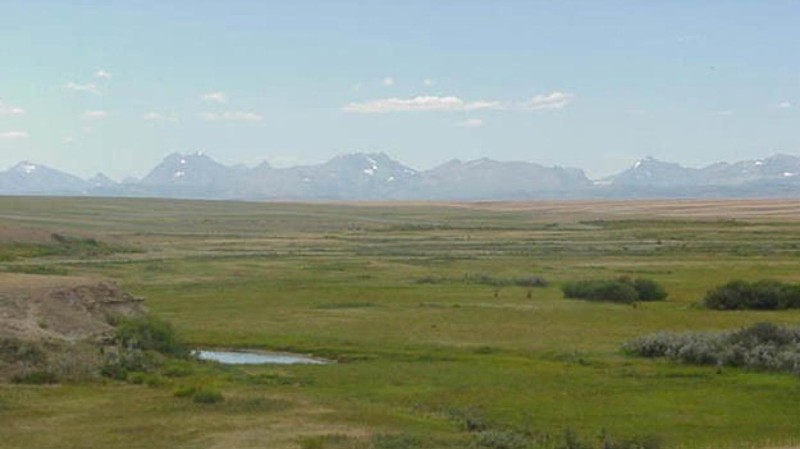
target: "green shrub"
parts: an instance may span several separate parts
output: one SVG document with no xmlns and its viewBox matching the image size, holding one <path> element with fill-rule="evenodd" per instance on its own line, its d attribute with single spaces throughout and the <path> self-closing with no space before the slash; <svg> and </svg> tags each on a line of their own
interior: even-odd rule
<svg viewBox="0 0 800 449">
<path fill-rule="evenodd" d="M 566 283 L 561 287 L 566 298 L 625 303 L 632 303 L 638 301 L 658 301 L 666 298 L 667 294 L 663 287 L 655 281 L 641 278 L 633 279 L 626 277 L 610 280 L 586 280 Z"/>
<path fill-rule="evenodd" d="M 180 398 L 192 397 L 198 390 L 197 386 L 191 385 L 180 385 L 173 393 L 174 396 Z"/>
<path fill-rule="evenodd" d="M 706 307 L 719 310 L 776 310 L 794 308 L 800 308 L 800 285 L 784 283 L 773 280 L 762 280 L 751 282 L 740 280 L 734 280 L 708 291 L 703 301 Z"/>
<path fill-rule="evenodd" d="M 189 355 L 189 350 L 179 338 L 171 324 L 151 315 L 139 318 L 123 318 L 117 324 L 115 340 L 122 348 L 144 351 L 152 350 L 164 354 L 183 357 Z"/>
<path fill-rule="evenodd" d="M 639 301 L 658 301 L 666 299 L 668 295 L 665 289 L 659 284 L 653 280 L 641 278 L 638 278 L 633 281 L 633 286 L 637 292 Z"/>
<path fill-rule="evenodd" d="M 218 403 L 224 401 L 224 397 L 220 391 L 207 387 L 203 387 L 196 390 L 192 396 L 192 398 L 195 403 L 206 404 L 213 404 Z"/>
<path fill-rule="evenodd" d="M 180 398 L 191 398 L 194 402 L 202 404 L 212 404 L 221 402 L 225 399 L 220 391 L 214 388 L 208 386 L 188 385 L 181 385 L 173 393 L 174 396 Z"/>
</svg>

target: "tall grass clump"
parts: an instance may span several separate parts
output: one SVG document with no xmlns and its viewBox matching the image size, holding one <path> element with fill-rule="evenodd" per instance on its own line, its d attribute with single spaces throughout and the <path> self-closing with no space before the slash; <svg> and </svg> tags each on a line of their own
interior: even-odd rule
<svg viewBox="0 0 800 449">
<path fill-rule="evenodd" d="M 658 301 L 666 299 L 668 292 L 659 284 L 651 279 L 622 277 L 616 279 L 606 280 L 587 280 L 565 283 L 562 288 L 565 298 L 616 302 L 629 304 L 638 301 Z"/>
<path fill-rule="evenodd" d="M 762 280 L 751 282 L 740 280 L 734 280 L 708 291 L 703 301 L 704 305 L 710 309 L 723 310 L 778 310 L 796 308 L 800 308 L 800 285 L 785 283 L 773 280 Z"/>
<path fill-rule="evenodd" d="M 730 366 L 763 371 L 787 372 L 800 375 L 800 328 L 778 326 L 771 323 L 760 323 L 731 332 L 681 333 L 661 333 L 640 337 L 625 343 L 622 350 L 631 355 L 650 358 L 664 358 L 685 363 L 703 365 Z"/>
</svg>

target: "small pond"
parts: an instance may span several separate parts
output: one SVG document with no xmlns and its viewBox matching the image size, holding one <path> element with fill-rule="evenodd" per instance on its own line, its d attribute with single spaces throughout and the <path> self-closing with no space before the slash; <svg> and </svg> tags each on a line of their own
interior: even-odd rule
<svg viewBox="0 0 800 449">
<path fill-rule="evenodd" d="M 241 351 L 219 350 L 196 350 L 192 353 L 200 360 L 214 361 L 222 364 L 233 365 L 249 365 L 272 364 L 286 365 L 295 364 L 310 364 L 319 365 L 331 363 L 330 361 L 299 354 L 259 351 Z"/>
</svg>

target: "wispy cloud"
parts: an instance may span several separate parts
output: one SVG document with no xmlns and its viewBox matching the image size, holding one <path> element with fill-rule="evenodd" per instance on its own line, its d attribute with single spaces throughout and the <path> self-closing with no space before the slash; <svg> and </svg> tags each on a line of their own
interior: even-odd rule
<svg viewBox="0 0 800 449">
<path fill-rule="evenodd" d="M 142 118 L 147 121 L 155 121 L 174 122 L 178 122 L 179 118 L 174 114 L 168 114 L 152 111 L 154 112 L 148 112 L 143 115 Z"/>
<path fill-rule="evenodd" d="M 487 101 L 488 100 L 466 101 L 456 96 L 418 96 L 408 99 L 390 98 L 350 103 L 342 107 L 342 111 L 349 113 L 368 114 L 403 112 L 428 111 L 444 112 L 486 110 L 529 111 L 548 109 L 561 109 L 570 104 L 575 98 L 575 94 L 559 92 L 553 92 L 548 94 L 538 95 L 527 101 L 515 102 Z"/>
<path fill-rule="evenodd" d="M 228 99 L 227 95 L 223 92 L 220 91 L 216 92 L 204 93 L 201 97 L 203 101 L 221 103 L 226 103 Z"/>
<path fill-rule="evenodd" d="M 86 93 L 90 93 L 96 95 L 101 94 L 101 91 L 97 85 L 93 83 L 80 84 L 73 82 L 68 82 L 65 87 L 69 90 L 76 92 Z"/>
<path fill-rule="evenodd" d="M 477 118 L 470 118 L 456 123 L 456 126 L 460 127 L 469 128 L 473 128 L 482 127 L 485 123 L 483 119 Z"/>
<path fill-rule="evenodd" d="M 108 116 L 108 112 L 104 110 L 89 110 L 84 113 L 84 117 L 92 119 L 102 119 L 107 117 Z"/>
<path fill-rule="evenodd" d="M 4 132 L 0 132 L 0 140 L 9 140 L 24 139 L 29 137 L 28 133 L 24 131 L 8 131 Z"/>
<path fill-rule="evenodd" d="M 9 105 L 0 100 L 0 115 L 21 115 L 26 112 L 21 108 Z"/>
<path fill-rule="evenodd" d="M 435 83 L 433 79 L 427 78 L 423 80 L 423 85 L 429 87 L 434 85 Z"/>
<path fill-rule="evenodd" d="M 785 109 L 792 108 L 793 106 L 794 105 L 790 102 L 788 101 L 784 101 L 779 103 L 775 106 L 778 108 Z"/>
<path fill-rule="evenodd" d="M 733 110 L 719 110 L 721 111 L 717 111 L 717 115 L 724 116 L 731 116 L 735 115 L 735 111 Z"/>
<path fill-rule="evenodd" d="M 105 79 L 110 79 L 112 78 L 112 74 L 108 71 L 103 69 L 101 69 L 95 72 L 95 76 L 96 78 Z"/>
<path fill-rule="evenodd" d="M 467 111 L 483 109 L 501 109 L 502 105 L 497 102 L 476 101 L 472 102 L 467 102 L 456 96 L 419 96 L 408 99 L 391 98 L 349 103 L 341 109 L 345 112 L 352 113 L 367 114 L 401 112 L 426 111 Z"/>
<path fill-rule="evenodd" d="M 574 100 L 575 95 L 570 93 L 560 92 L 556 91 L 548 94 L 542 94 L 534 96 L 533 98 L 519 105 L 524 109 L 530 110 L 551 109 L 560 109 L 565 107 Z"/>
<path fill-rule="evenodd" d="M 382 82 L 383 85 L 388 87 L 391 86 L 395 85 L 395 79 L 392 77 L 385 77 Z"/>
<path fill-rule="evenodd" d="M 263 121 L 263 116 L 254 112 L 236 111 L 228 111 L 220 113 L 206 112 L 198 114 L 201 120 L 212 122 L 220 121 L 239 122 L 259 122 Z"/>
</svg>

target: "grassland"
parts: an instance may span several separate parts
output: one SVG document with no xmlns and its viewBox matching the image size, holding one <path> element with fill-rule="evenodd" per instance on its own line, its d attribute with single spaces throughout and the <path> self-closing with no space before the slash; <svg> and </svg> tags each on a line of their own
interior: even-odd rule
<svg viewBox="0 0 800 449">
<path fill-rule="evenodd" d="M 192 346 L 276 349 L 310 353 L 340 361 L 329 366 L 229 367 L 191 364 L 187 374 L 159 379 L 147 385 L 102 381 L 53 386 L 0 385 L 0 448 L 137 447 L 335 447 L 416 447 L 469 447 L 474 440 L 467 422 L 479 422 L 483 427 L 539 435 L 560 435 L 567 427 L 592 440 L 602 433 L 627 437 L 655 434 L 669 447 L 767 447 L 800 443 L 800 379 L 787 375 L 688 366 L 625 357 L 619 348 L 627 339 L 659 331 L 734 329 L 760 321 L 800 324 L 800 311 L 762 312 L 718 312 L 696 306 L 708 289 L 734 278 L 800 282 L 800 203 L 787 201 L 559 203 L 393 204 L 301 204 L 102 199 L 0 198 L 0 250 L 14 248 L 1 270 L 117 279 L 131 293 L 144 297 L 155 314 L 170 321 Z M 668 301 L 631 306 L 562 299 L 560 283 L 580 279 L 605 279 L 621 275 L 644 276 L 661 282 L 670 294 Z M 51 233 L 95 240 L 126 250 L 97 253 L 19 252 L 18 240 Z M 222 404 L 202 405 L 174 397 L 175 388 L 192 383 L 212 384 L 227 397 Z M 518 279 L 540 276 L 551 282 L 545 287 L 521 287 L 509 282 L 474 283 L 474 279 Z M 375 435 L 401 435 L 393 440 L 375 440 Z"/>
</svg>

